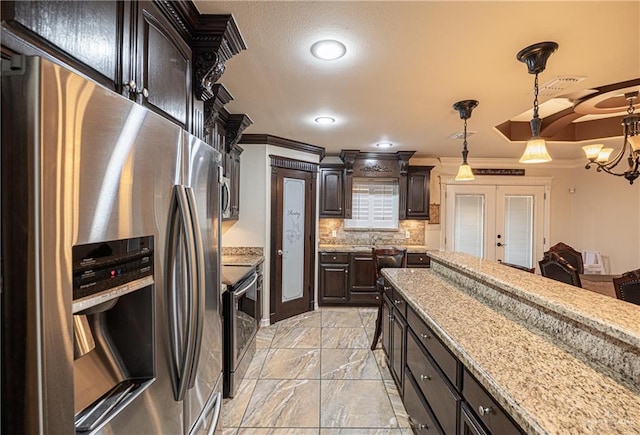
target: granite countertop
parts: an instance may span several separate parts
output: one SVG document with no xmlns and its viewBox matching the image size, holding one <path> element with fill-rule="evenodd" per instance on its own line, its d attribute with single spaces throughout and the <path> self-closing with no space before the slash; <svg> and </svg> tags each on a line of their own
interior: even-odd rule
<svg viewBox="0 0 640 435">
<path fill-rule="evenodd" d="M 264 256 L 256 254 L 246 254 L 242 255 L 222 255 L 221 260 L 222 265 L 227 266 L 243 266 L 256 267 L 264 261 Z"/>
<path fill-rule="evenodd" d="M 318 247 L 319 252 L 371 252 L 372 246 L 370 245 L 336 245 L 322 244 Z M 408 253 L 426 253 L 428 248 L 424 245 L 405 245 L 395 244 L 392 246 L 401 248 L 406 247 Z M 378 245 L 377 247 L 381 248 L 385 247 L 389 247 L 392 245 Z"/>
<path fill-rule="evenodd" d="M 383 274 L 406 299 L 408 303 L 497 401 L 527 433 L 544 434 L 640 434 L 640 387 L 637 382 L 620 380 L 606 367 L 585 361 L 584 355 L 561 343 L 553 336 L 533 328 L 523 320 L 484 302 L 459 288 L 430 269 L 384 269 Z M 481 270 L 503 283 L 514 281 L 523 287 L 540 286 L 540 277 L 492 263 L 483 265 Z M 608 305 L 603 296 L 578 289 L 593 303 Z M 640 307 L 633 307 L 636 311 L 634 331 L 639 329 Z M 454 256 L 434 254 L 439 260 L 454 261 Z M 576 297 L 575 293 L 561 298 L 571 300 Z M 612 300 L 622 310 L 621 301 Z M 461 259 L 463 269 L 468 259 Z M 475 269 L 467 264 L 469 273 Z"/>
</svg>

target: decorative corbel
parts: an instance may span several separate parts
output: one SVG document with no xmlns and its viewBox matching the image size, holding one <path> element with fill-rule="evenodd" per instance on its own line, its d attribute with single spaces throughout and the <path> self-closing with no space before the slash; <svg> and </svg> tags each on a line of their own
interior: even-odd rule
<svg viewBox="0 0 640 435">
<path fill-rule="evenodd" d="M 194 88 L 195 96 L 199 99 L 206 102 L 214 96 L 213 85 L 220 79 L 224 72 L 226 67 L 222 56 L 215 52 L 202 50 L 195 53 L 193 62 L 195 79 Z"/>
<path fill-rule="evenodd" d="M 234 145 L 238 143 L 241 137 L 244 130 L 254 122 L 245 114 L 230 114 L 226 123 L 225 127 L 226 137 L 225 146 L 225 150 L 227 153 L 230 152 Z"/>
<path fill-rule="evenodd" d="M 345 168 L 347 174 L 352 174 L 355 161 L 357 156 L 358 156 L 359 152 L 358 150 L 342 150 L 340 154 L 340 159 L 344 162 Z"/>
<path fill-rule="evenodd" d="M 204 102 L 204 124 L 205 134 L 207 135 L 211 134 L 214 125 L 219 116 L 220 110 L 228 103 L 233 100 L 233 98 L 226 88 L 221 84 L 214 84 L 211 89 L 212 97 Z"/>
</svg>

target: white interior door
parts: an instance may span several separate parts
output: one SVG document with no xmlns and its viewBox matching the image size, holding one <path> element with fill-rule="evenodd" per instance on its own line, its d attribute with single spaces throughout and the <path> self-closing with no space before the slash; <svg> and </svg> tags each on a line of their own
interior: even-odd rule
<svg viewBox="0 0 640 435">
<path fill-rule="evenodd" d="M 545 190 L 544 186 L 464 185 L 447 185 L 446 190 L 446 224 L 445 250 L 450 251 L 463 252 L 483 258 L 530 267 L 534 267 L 544 251 L 545 229 Z"/>
</svg>

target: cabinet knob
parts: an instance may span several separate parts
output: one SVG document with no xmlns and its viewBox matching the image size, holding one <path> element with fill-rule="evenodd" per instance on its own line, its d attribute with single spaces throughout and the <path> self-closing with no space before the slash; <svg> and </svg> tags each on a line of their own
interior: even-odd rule
<svg viewBox="0 0 640 435">
<path fill-rule="evenodd" d="M 422 333 L 421 332 L 420 337 L 424 340 L 430 339 L 430 336 L 427 334 Z"/>
<path fill-rule="evenodd" d="M 492 412 L 492 408 L 490 407 L 483 407 L 481 404 L 478 408 L 478 411 L 481 416 L 485 416 L 491 414 Z"/>
<path fill-rule="evenodd" d="M 431 377 L 428 375 L 420 375 L 420 379 L 423 381 L 427 381 L 431 380 Z"/>
<path fill-rule="evenodd" d="M 410 212 L 413 210 L 409 209 L 407 210 Z"/>
<path fill-rule="evenodd" d="M 415 427 L 418 430 L 428 430 L 429 428 L 430 427 L 426 424 L 416 424 Z"/>
<path fill-rule="evenodd" d="M 333 260 L 336 260 L 338 258 L 335 256 L 333 256 Z"/>
<path fill-rule="evenodd" d="M 393 315 L 389 314 L 391 315 L 388 315 L 390 321 L 394 321 L 394 319 Z"/>
<path fill-rule="evenodd" d="M 339 207 L 338 210 L 341 211 L 342 209 L 342 207 Z"/>
<path fill-rule="evenodd" d="M 142 90 L 138 90 L 136 82 L 133 80 L 127 81 L 124 85 L 128 90 L 130 93 L 141 94 L 146 98 L 149 96 L 149 92 L 146 88 L 142 88 Z"/>
<path fill-rule="evenodd" d="M 345 270 L 345 274 L 348 274 L 349 271 L 347 270 Z"/>
<path fill-rule="evenodd" d="M 394 300 L 394 302 L 396 305 L 400 305 L 404 302 L 401 300 Z"/>
<path fill-rule="evenodd" d="M 423 261 L 423 257 L 419 257 L 419 261 Z"/>
</svg>

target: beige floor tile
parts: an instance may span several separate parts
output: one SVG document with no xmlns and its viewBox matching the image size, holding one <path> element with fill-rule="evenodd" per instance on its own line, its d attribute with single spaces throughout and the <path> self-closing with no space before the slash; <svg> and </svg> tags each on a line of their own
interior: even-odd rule
<svg viewBox="0 0 640 435">
<path fill-rule="evenodd" d="M 268 349 L 263 349 L 257 348 L 254 356 L 249 366 L 245 375 L 245 379 L 258 379 L 268 352 Z"/>
<path fill-rule="evenodd" d="M 320 381 L 316 380 L 258 380 L 240 427 L 264 427 L 268 428 L 283 427 L 287 428 L 300 427 L 310 428 L 319 426 L 319 405 Z"/>
<path fill-rule="evenodd" d="M 386 380 L 391 380 L 393 379 L 389 368 L 387 364 L 386 358 L 383 348 L 380 342 L 378 346 L 373 352 L 375 358 L 378 364 L 382 378 Z"/>
<path fill-rule="evenodd" d="M 320 422 L 322 428 L 396 428 L 397 424 L 395 415 L 383 384 L 382 380 L 321 380 L 321 411 Z"/>
<path fill-rule="evenodd" d="M 320 346 L 321 328 L 307 327 L 296 327 L 278 330 L 271 344 L 271 348 L 319 348 Z"/>
<path fill-rule="evenodd" d="M 320 435 L 402 435 L 401 429 L 381 428 L 341 428 L 333 429 L 321 428 L 320 431 Z"/>
<path fill-rule="evenodd" d="M 370 347 L 369 341 L 363 327 L 358 328 L 322 328 L 322 348 L 357 348 L 366 349 Z"/>
<path fill-rule="evenodd" d="M 238 433 L 238 435 L 318 435 L 318 429 L 314 428 L 278 428 L 274 429 L 268 428 L 241 428 Z"/>
<path fill-rule="evenodd" d="M 222 435 L 237 435 L 238 429 L 239 428 L 223 428 L 222 431 Z"/>
<path fill-rule="evenodd" d="M 367 349 L 323 349 L 321 355 L 322 379 L 382 379 L 373 353 Z"/>
<path fill-rule="evenodd" d="M 261 379 L 320 379 L 320 349 L 295 349 L 270 349 L 263 365 L 260 375 Z"/>
<path fill-rule="evenodd" d="M 271 344 L 275 334 L 277 330 L 277 325 L 271 325 L 266 327 L 261 327 L 256 334 L 256 348 L 261 349 L 265 349 L 269 348 Z"/>
<path fill-rule="evenodd" d="M 320 310 L 315 310 L 317 311 L 312 311 L 303 313 L 299 315 L 284 320 L 277 323 L 279 330 L 291 328 L 306 327 L 321 327 L 322 314 Z"/>
<path fill-rule="evenodd" d="M 406 411 L 399 393 L 395 383 L 393 380 L 384 380 L 384 383 L 387 394 L 388 395 L 393 409 L 396 416 L 398 427 L 403 428 L 410 428 L 409 417 Z"/>
<path fill-rule="evenodd" d="M 244 379 L 233 399 L 226 399 L 223 403 L 222 424 L 224 428 L 235 428 L 239 427 L 247 407 L 250 401 L 257 381 L 256 380 Z"/>
<path fill-rule="evenodd" d="M 349 309 L 324 309 L 322 312 L 322 327 L 362 327 L 363 325 L 362 320 L 357 310 Z"/>
</svg>

